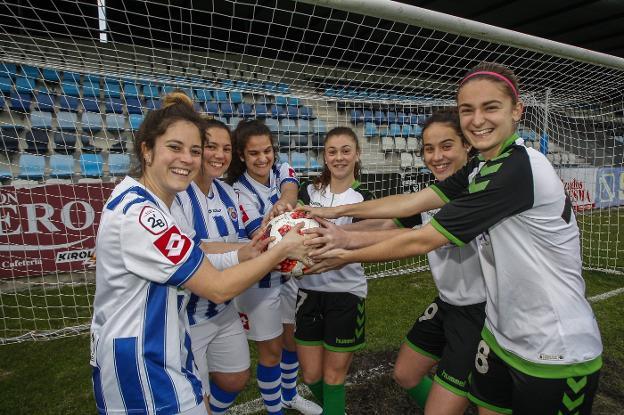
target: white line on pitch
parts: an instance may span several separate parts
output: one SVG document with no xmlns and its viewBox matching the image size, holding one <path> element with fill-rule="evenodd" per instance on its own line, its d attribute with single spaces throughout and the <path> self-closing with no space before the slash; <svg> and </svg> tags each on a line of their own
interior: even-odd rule
<svg viewBox="0 0 624 415">
<path fill-rule="evenodd" d="M 348 376 L 349 379 L 345 382 L 345 386 L 357 384 L 359 379 L 367 379 L 373 376 L 377 376 L 385 374 L 391 366 L 386 363 L 367 370 L 362 370 L 354 373 Z M 249 415 L 261 411 L 264 407 L 262 399 L 260 398 L 231 407 L 227 413 L 231 415 Z M 593 296 L 588 298 L 588 301 L 593 303 L 602 301 L 617 295 L 624 293 L 624 287 Z M 307 398 L 311 395 L 309 389 L 303 385 L 298 385 L 297 389 L 300 395 Z"/>
</svg>

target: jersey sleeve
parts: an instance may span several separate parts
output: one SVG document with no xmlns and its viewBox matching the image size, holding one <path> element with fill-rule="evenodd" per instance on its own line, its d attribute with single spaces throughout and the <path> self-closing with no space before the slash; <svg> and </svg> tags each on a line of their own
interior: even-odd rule
<svg viewBox="0 0 624 415">
<path fill-rule="evenodd" d="M 153 205 L 142 204 L 131 207 L 123 217 L 120 235 L 121 257 L 128 271 L 140 277 L 157 283 L 177 286 L 181 286 L 192 277 L 199 267 L 204 257 L 203 253 L 190 237 L 180 230 L 173 218 Z"/>
<path fill-rule="evenodd" d="M 470 161 L 461 169 L 451 176 L 444 180 L 436 183 L 428 187 L 431 189 L 446 203 L 450 200 L 454 199 L 464 192 L 465 192 L 469 184 L 469 175 L 474 169 L 478 167 L 479 162 L 476 157 Z"/>
<path fill-rule="evenodd" d="M 296 175 L 295 171 L 288 163 L 284 162 L 279 167 L 279 181 L 278 186 L 281 190 L 281 186 L 286 183 L 294 183 L 299 187 L 299 181 Z"/>
<path fill-rule="evenodd" d="M 257 197 L 244 190 L 240 189 L 236 192 L 238 193 L 239 208 L 242 220 L 242 224 L 248 237 L 251 238 L 253 232 L 259 228 L 262 222 L 263 218 L 256 202 Z"/>
<path fill-rule="evenodd" d="M 447 203 L 433 218 L 430 223 L 441 233 L 456 245 L 462 246 L 503 219 L 531 208 L 534 202 L 534 189 L 532 172 L 527 154 L 523 149 L 516 149 L 510 153 L 506 153 L 484 164 L 468 187 L 468 191 Z"/>
<path fill-rule="evenodd" d="M 185 209 L 185 205 L 180 197 L 176 196 L 171 206 L 170 211 L 173 218 L 179 229 L 192 239 L 194 240 L 195 236 L 195 230 L 193 224 L 193 215 L 191 209 Z"/>
<path fill-rule="evenodd" d="M 403 228 L 413 228 L 417 226 L 422 225 L 423 222 L 421 214 L 417 214 L 410 217 L 404 218 L 397 218 L 393 219 L 393 220 L 398 227 Z"/>
</svg>

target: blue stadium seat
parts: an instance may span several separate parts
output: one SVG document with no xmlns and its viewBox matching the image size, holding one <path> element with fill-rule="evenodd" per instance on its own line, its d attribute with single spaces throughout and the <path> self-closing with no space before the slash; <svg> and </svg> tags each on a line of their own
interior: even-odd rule
<svg viewBox="0 0 624 415">
<path fill-rule="evenodd" d="M 80 134 L 81 149 L 82 153 L 97 153 L 101 151 L 100 147 L 95 146 L 92 140 L 93 136 L 89 134 L 82 134 L 81 136 Z"/>
<path fill-rule="evenodd" d="M 15 90 L 19 93 L 32 93 L 35 89 L 36 81 L 32 78 L 28 77 L 18 76 L 15 80 Z"/>
<path fill-rule="evenodd" d="M 18 125 L 14 125 L 0 124 L 0 143 L 2 147 L 0 148 L 0 152 L 8 156 L 12 156 L 14 154 L 19 152 L 19 137 L 24 127 Z"/>
<path fill-rule="evenodd" d="M 88 112 L 93 112 L 100 113 L 101 111 L 100 106 L 99 99 L 95 98 L 86 98 L 82 100 L 82 103 L 85 111 Z"/>
<path fill-rule="evenodd" d="M 419 125 L 417 124 L 412 126 L 412 131 L 411 135 L 417 137 L 423 136 L 422 135 L 422 127 Z"/>
<path fill-rule="evenodd" d="M 297 107 L 300 106 L 300 99 L 295 97 L 288 97 L 287 100 L 287 105 L 289 106 L 293 106 Z"/>
<path fill-rule="evenodd" d="M 276 134 L 280 132 L 279 122 L 277 120 L 270 118 L 268 118 L 264 120 L 265 124 L 268 127 L 272 133 Z"/>
<path fill-rule="evenodd" d="M 384 112 L 380 110 L 377 110 L 376 112 L 375 110 L 373 122 L 378 125 L 385 124 L 386 122 L 386 116 Z"/>
<path fill-rule="evenodd" d="M 280 132 L 286 134 L 297 134 L 298 130 L 295 121 L 291 119 L 285 119 L 281 120 L 280 125 Z"/>
<path fill-rule="evenodd" d="M 215 116 L 219 114 L 219 105 L 215 102 L 207 102 L 205 105 L 205 111 L 208 115 L 212 115 Z"/>
<path fill-rule="evenodd" d="M 213 96 L 211 91 L 206 89 L 198 89 L 196 90 L 195 91 L 195 95 L 198 102 L 202 103 L 206 102 L 211 101 L 213 100 Z"/>
<path fill-rule="evenodd" d="M 283 149 L 290 149 L 291 143 L 290 139 L 290 135 L 280 134 L 278 134 L 278 143 L 280 148 Z"/>
<path fill-rule="evenodd" d="M 243 96 L 242 92 L 238 91 L 233 91 L 231 92 L 230 93 L 230 102 L 233 104 L 239 104 L 243 102 Z"/>
<path fill-rule="evenodd" d="M 135 114 L 131 114 L 129 115 L 129 119 L 130 129 L 133 130 L 138 130 L 144 118 L 143 115 Z"/>
<path fill-rule="evenodd" d="M 393 123 L 389 125 L 388 129 L 387 134 L 392 137 L 397 137 L 402 135 L 402 129 L 400 125 L 395 123 Z"/>
<path fill-rule="evenodd" d="M 299 117 L 299 111 L 298 107 L 292 106 L 288 106 L 287 109 L 287 114 L 288 118 L 293 119 L 298 119 Z"/>
<path fill-rule="evenodd" d="M 110 153 L 108 160 L 109 174 L 112 176 L 124 176 L 129 173 L 130 165 L 130 156 L 127 154 Z"/>
<path fill-rule="evenodd" d="M 42 71 L 42 78 L 46 81 L 55 82 L 59 82 L 61 78 L 58 72 L 55 70 L 47 68 L 43 68 Z"/>
<path fill-rule="evenodd" d="M 367 137 L 372 137 L 379 136 L 379 132 L 376 124 L 371 122 L 366 122 L 365 125 L 364 136 Z"/>
<path fill-rule="evenodd" d="M 120 114 L 106 114 L 106 129 L 109 131 L 121 131 L 125 129 L 125 119 L 124 115 Z"/>
<path fill-rule="evenodd" d="M 93 178 L 101 178 L 103 173 L 103 159 L 100 153 L 82 153 L 79 160 L 80 164 L 81 172 L 82 177 Z"/>
<path fill-rule="evenodd" d="M 401 125 L 401 136 L 406 137 L 410 136 L 412 133 L 413 129 L 408 124 L 405 124 Z"/>
<path fill-rule="evenodd" d="M 364 122 L 364 115 L 362 111 L 354 109 L 355 110 L 351 110 L 350 117 L 350 119 L 351 123 L 356 125 L 360 123 Z"/>
<path fill-rule="evenodd" d="M 33 128 L 26 133 L 25 140 L 27 146 L 25 151 L 34 154 L 46 154 L 48 150 L 49 139 L 47 130 L 39 128 Z"/>
<path fill-rule="evenodd" d="M 123 95 L 127 98 L 132 97 L 137 98 L 140 96 L 141 92 L 141 84 L 136 83 L 133 81 L 124 81 L 123 86 Z M 106 88 L 107 84 L 105 84 Z"/>
<path fill-rule="evenodd" d="M 100 98 L 100 89 L 99 78 L 96 83 L 95 80 L 91 78 L 87 77 L 84 82 L 82 86 L 83 97 L 89 97 Z"/>
<path fill-rule="evenodd" d="M 148 84 L 144 84 L 143 89 L 143 94 L 145 98 L 159 98 L 160 94 L 158 85 L 154 84 L 146 83 Z"/>
<path fill-rule="evenodd" d="M 87 74 L 84 76 L 84 80 L 83 84 L 85 85 L 89 85 L 89 84 L 93 85 L 97 85 L 99 88 L 101 76 L 94 74 Z"/>
<path fill-rule="evenodd" d="M 35 96 L 35 108 L 39 110 L 39 111 L 54 112 L 55 108 L 55 96 L 50 94 L 41 92 Z"/>
<path fill-rule="evenodd" d="M 161 103 L 159 99 L 153 98 L 148 98 L 145 100 L 145 104 L 143 108 L 143 111 L 150 111 L 155 109 L 159 109 L 161 107 Z"/>
<path fill-rule="evenodd" d="M 302 120 L 302 119 L 298 121 L 298 133 L 302 135 L 307 135 L 312 133 L 313 129 L 308 120 Z"/>
<path fill-rule="evenodd" d="M 142 109 L 143 105 L 140 100 L 139 98 L 130 96 L 131 97 L 125 97 L 127 110 L 128 114 L 141 114 L 143 113 Z"/>
<path fill-rule="evenodd" d="M 127 154 L 127 141 L 124 137 L 120 135 L 117 135 L 112 137 L 113 142 L 109 149 L 110 154 L 111 153 L 118 153 Z M 100 150 L 95 150 L 98 151 Z"/>
<path fill-rule="evenodd" d="M 221 111 L 220 112 L 222 116 L 226 117 L 230 117 L 234 115 L 235 110 L 232 104 L 228 102 L 220 103 L 220 107 Z"/>
<path fill-rule="evenodd" d="M 322 170 L 322 166 L 319 164 L 318 160 L 314 157 L 309 157 L 310 167 L 310 171 L 317 172 L 321 171 Z"/>
<path fill-rule="evenodd" d="M 308 120 L 312 120 L 316 118 L 313 113 L 313 111 L 311 107 L 309 107 L 303 106 L 299 108 L 299 117 L 302 119 Z"/>
<path fill-rule="evenodd" d="M 31 101 L 32 97 L 30 94 L 22 93 L 12 92 L 10 96 L 10 106 L 9 104 L 10 109 L 14 111 L 25 112 L 30 112 Z"/>
<path fill-rule="evenodd" d="M 13 174 L 12 172 L 9 164 L 0 162 L 0 181 L 5 182 L 7 182 L 13 179 Z"/>
<path fill-rule="evenodd" d="M 53 133 L 54 149 L 56 153 L 71 154 L 76 150 L 76 134 L 63 131 L 57 131 Z"/>
<path fill-rule="evenodd" d="M 18 177 L 22 179 L 31 180 L 42 180 L 44 176 L 45 172 L 45 158 L 43 155 L 39 155 L 24 153 L 20 155 L 19 164 L 19 170 Z"/>
<path fill-rule="evenodd" d="M 300 172 L 304 171 L 306 170 L 307 158 L 305 154 L 300 152 L 292 152 L 291 155 L 291 165 L 295 171 Z"/>
<path fill-rule="evenodd" d="M 386 114 L 386 121 L 388 124 L 392 124 L 397 123 L 397 116 L 396 112 L 392 111 L 388 111 Z"/>
<path fill-rule="evenodd" d="M 9 63 L 0 63 L 0 75 L 5 76 L 12 78 L 15 78 L 17 75 L 17 65 Z"/>
<path fill-rule="evenodd" d="M 255 114 L 256 118 L 258 118 L 262 119 L 270 116 L 271 115 L 270 110 L 265 104 L 256 104 L 255 109 Z"/>
<path fill-rule="evenodd" d="M 312 121 L 312 129 L 314 134 L 319 135 L 323 135 L 327 133 L 327 127 L 325 121 L 318 119 L 316 119 Z"/>
<path fill-rule="evenodd" d="M 368 110 L 364 110 L 363 113 L 363 117 L 362 121 L 365 123 L 370 123 L 374 122 L 374 115 L 372 111 Z"/>
<path fill-rule="evenodd" d="M 74 158 L 72 155 L 64 154 L 54 154 L 50 156 L 50 178 L 59 179 L 69 179 L 73 177 L 74 171 Z"/>
<path fill-rule="evenodd" d="M 65 71 L 62 78 L 62 82 L 66 82 L 79 83 L 81 82 L 81 76 L 78 72 Z"/>
<path fill-rule="evenodd" d="M 287 107 L 276 105 L 274 106 L 273 106 L 271 110 L 271 114 L 272 118 L 280 119 L 285 118 L 289 115 L 288 114 L 286 108 Z"/>
<path fill-rule="evenodd" d="M 103 126 L 103 122 L 102 115 L 99 113 L 86 112 L 82 114 L 82 130 L 89 133 L 94 134 L 102 130 Z"/>
<path fill-rule="evenodd" d="M 285 162 L 290 164 L 288 153 L 284 152 L 280 152 L 279 154 L 278 152 L 278 161 L 281 163 Z"/>
<path fill-rule="evenodd" d="M 104 98 L 121 98 L 121 90 L 120 85 L 118 79 L 108 78 L 104 78 L 103 86 L 104 90 Z M 138 92 L 134 95 L 137 96 Z"/>
<path fill-rule="evenodd" d="M 76 112 L 78 111 L 79 103 L 79 98 L 78 98 L 74 96 L 65 95 L 61 95 L 59 98 L 59 110 L 62 111 L 67 111 Z"/>
<path fill-rule="evenodd" d="M 396 115 L 396 122 L 399 124 L 409 124 L 410 122 L 410 117 L 403 112 L 402 111 L 398 111 Z"/>
<path fill-rule="evenodd" d="M 123 112 L 123 104 L 121 98 L 106 97 L 105 100 L 106 112 L 109 113 L 122 114 Z"/>
<path fill-rule="evenodd" d="M 278 105 L 282 106 L 286 106 L 288 105 L 288 101 L 287 97 L 283 96 L 276 96 L 275 99 L 275 104 Z"/>
<path fill-rule="evenodd" d="M 13 84 L 11 80 L 12 79 L 7 76 L 0 76 L 0 92 L 6 94 L 10 94 L 13 90 Z"/>
<path fill-rule="evenodd" d="M 253 107 L 251 104 L 249 104 L 243 103 L 239 105 L 238 110 L 238 115 L 243 118 L 247 118 L 254 117 L 255 115 Z"/>
<path fill-rule="evenodd" d="M 222 90 L 216 90 L 213 92 L 214 100 L 218 103 L 222 103 L 229 102 L 229 97 L 227 92 Z"/>
<path fill-rule="evenodd" d="M 269 81 L 265 81 L 267 82 L 264 82 L 263 86 L 266 91 L 272 92 L 276 92 L 277 90 L 277 85 L 275 82 Z"/>
<path fill-rule="evenodd" d="M 61 84 L 61 90 L 63 95 L 77 97 L 80 95 L 79 88 L 79 84 L 75 82 L 65 81 L 64 80 Z"/>
<path fill-rule="evenodd" d="M 412 114 L 414 113 L 410 114 L 410 121 L 409 123 L 413 125 L 421 124 L 422 125 L 426 119 L 427 117 L 426 115 L 418 114 Z"/>
<path fill-rule="evenodd" d="M 31 126 L 34 128 L 52 129 L 52 113 L 48 112 L 36 111 L 32 111 L 30 116 Z"/>
<path fill-rule="evenodd" d="M 77 114 L 70 112 L 57 112 L 57 118 L 58 128 L 63 131 L 75 131 L 77 128 Z"/>
<path fill-rule="evenodd" d="M 291 138 L 292 138 L 291 143 L 296 147 L 300 147 L 300 148 L 309 146 L 309 140 L 307 135 L 292 135 Z"/>
</svg>

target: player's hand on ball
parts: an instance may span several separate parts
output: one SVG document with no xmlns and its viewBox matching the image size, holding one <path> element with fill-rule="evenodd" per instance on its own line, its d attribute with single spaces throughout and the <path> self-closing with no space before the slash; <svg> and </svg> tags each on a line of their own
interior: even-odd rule
<svg viewBox="0 0 624 415">
<path fill-rule="evenodd" d="M 265 226 L 275 217 L 279 216 L 285 212 L 292 211 L 293 207 L 288 203 L 278 200 L 273 206 L 270 212 L 263 218 L 261 226 Z"/>
<path fill-rule="evenodd" d="M 263 232 L 257 232 L 250 242 L 243 245 L 242 247 L 238 249 L 238 256 L 239 262 L 247 261 L 256 257 L 266 250 L 269 244 L 274 238 L 268 238 L 264 237 Z"/>
<path fill-rule="evenodd" d="M 308 205 L 299 206 L 294 210 L 298 211 L 302 211 L 306 213 L 308 217 L 314 217 L 332 219 L 337 218 L 341 216 L 335 207 L 312 207 Z"/>
<path fill-rule="evenodd" d="M 343 249 L 334 249 L 326 252 L 325 253 L 314 258 L 315 264 L 306 268 L 304 272 L 307 274 L 316 274 L 324 272 L 341 268 L 349 262 L 345 259 L 345 255 L 350 251 Z"/>
<path fill-rule="evenodd" d="M 282 246 L 287 254 L 288 258 L 294 259 L 303 262 L 307 266 L 313 263 L 308 255 L 312 248 L 304 244 L 305 236 L 301 233 L 305 223 L 298 223 L 290 229 L 278 243 L 276 246 Z"/>
<path fill-rule="evenodd" d="M 331 222 L 321 218 L 316 218 L 317 222 L 321 225 L 317 228 L 303 230 L 304 234 L 309 235 L 305 242 L 306 245 L 316 247 L 309 255 L 314 258 L 330 250 L 338 248 L 348 248 L 349 241 L 348 232 Z"/>
</svg>

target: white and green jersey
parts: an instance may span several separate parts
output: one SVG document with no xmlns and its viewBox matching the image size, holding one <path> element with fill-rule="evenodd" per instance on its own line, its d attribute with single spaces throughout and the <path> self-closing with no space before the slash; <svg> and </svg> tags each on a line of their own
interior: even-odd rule
<svg viewBox="0 0 624 415">
<path fill-rule="evenodd" d="M 362 298 L 367 297 L 367 284 L 362 265 L 354 262 L 339 269 L 325 272 L 320 275 L 309 275 L 298 281 L 299 287 L 310 290 L 328 292 L 348 292 Z M 359 182 L 355 181 L 351 187 L 342 193 L 336 194 L 332 193 L 329 185 L 322 189 L 316 189 L 313 184 L 305 184 L 300 187 L 298 202 L 315 207 L 330 207 L 356 203 L 373 199 L 372 193 L 361 188 Z M 357 221 L 350 217 L 341 217 L 330 220 L 337 225 L 344 225 Z"/>
<path fill-rule="evenodd" d="M 427 254 L 431 272 L 441 300 L 455 306 L 464 306 L 482 303 L 486 301 L 485 287 L 484 280 L 478 253 L 478 242 L 474 240 L 461 247 L 449 243 Z M 438 210 L 433 210 L 408 218 L 394 219 L 399 226 L 408 228 L 429 223 Z"/>
<path fill-rule="evenodd" d="M 480 157 L 475 158 L 453 176 L 431 187 L 447 204 L 431 219 L 431 224 L 457 246 L 463 246 L 475 238 L 479 240 L 479 253 L 484 275 L 487 295 L 486 318 L 483 336 L 490 347 L 513 367 L 533 376 L 558 378 L 592 373 L 601 367 L 602 344 L 596 321 L 591 308 L 584 296 L 585 286 L 581 271 L 579 231 L 569 198 L 565 194 L 563 184 L 544 155 L 524 145 L 515 133 L 503 145 L 499 155 L 487 161 Z"/>
</svg>

